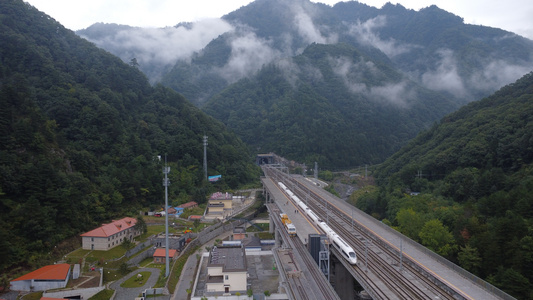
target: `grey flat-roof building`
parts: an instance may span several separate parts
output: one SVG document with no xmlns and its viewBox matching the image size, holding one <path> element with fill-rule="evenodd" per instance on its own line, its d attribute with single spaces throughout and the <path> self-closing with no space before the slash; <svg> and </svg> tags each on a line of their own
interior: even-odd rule
<svg viewBox="0 0 533 300">
<path fill-rule="evenodd" d="M 207 266 L 206 295 L 226 295 L 238 292 L 245 295 L 247 287 L 247 267 L 245 249 L 241 246 L 232 246 L 215 246 L 210 253 Z"/>
</svg>

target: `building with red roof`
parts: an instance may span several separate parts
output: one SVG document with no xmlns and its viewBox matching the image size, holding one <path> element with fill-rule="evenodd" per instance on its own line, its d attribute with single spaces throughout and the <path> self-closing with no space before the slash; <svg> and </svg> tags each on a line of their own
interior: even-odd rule
<svg viewBox="0 0 533 300">
<path fill-rule="evenodd" d="M 56 265 L 48 265 L 15 279 L 11 281 L 11 290 L 22 291 L 42 291 L 46 290 L 66 287 L 70 274 L 70 264 L 58 264 Z"/>
<path fill-rule="evenodd" d="M 136 228 L 135 230 L 136 218 L 127 217 L 119 220 L 114 220 L 108 224 L 103 224 L 102 226 L 81 235 L 82 239 L 82 248 L 88 250 L 108 250 L 115 247 L 120 244 L 126 239 L 133 241 L 133 238 L 141 234 Z"/>
<path fill-rule="evenodd" d="M 188 202 L 180 205 L 177 207 L 183 208 L 184 210 L 193 208 L 198 207 L 198 203 L 194 201 L 190 201 L 192 202 Z"/>
<path fill-rule="evenodd" d="M 154 261 L 154 263 L 166 263 L 166 249 L 164 248 L 157 248 L 153 255 Z M 170 262 L 178 256 L 178 251 L 174 249 L 169 249 L 169 256 Z"/>
</svg>

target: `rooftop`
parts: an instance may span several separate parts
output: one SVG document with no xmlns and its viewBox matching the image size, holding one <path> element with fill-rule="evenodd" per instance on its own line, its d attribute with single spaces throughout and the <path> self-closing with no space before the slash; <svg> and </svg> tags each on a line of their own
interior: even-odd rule
<svg viewBox="0 0 533 300">
<path fill-rule="evenodd" d="M 212 250 L 209 257 L 208 265 L 223 265 L 223 272 L 234 271 L 242 271 L 247 269 L 246 262 L 245 252 L 243 247 L 239 246 L 235 246 L 215 246 Z"/>
<path fill-rule="evenodd" d="M 55 265 L 48 265 L 20 277 L 11 281 L 33 280 L 31 279 L 38 280 L 65 280 L 69 274 L 70 266 L 69 264 L 59 264 Z"/>
<path fill-rule="evenodd" d="M 94 237 L 108 237 L 127 229 L 135 226 L 136 222 L 135 218 L 128 217 L 118 220 L 114 220 L 108 224 L 103 224 L 102 226 L 88 232 L 81 234 L 81 236 Z"/>
<path fill-rule="evenodd" d="M 232 200 L 232 194 L 226 192 L 226 193 L 217 192 L 213 194 L 212 194 L 210 198 L 210 200 Z"/>
<path fill-rule="evenodd" d="M 244 227 L 236 227 L 233 229 L 233 233 L 245 233 L 246 231 Z"/>
<path fill-rule="evenodd" d="M 157 248 L 153 255 L 153 257 L 166 257 L 166 253 L 165 248 Z M 169 249 L 169 257 L 173 257 L 176 253 L 176 250 L 174 249 Z"/>
<path fill-rule="evenodd" d="M 198 204 L 197 202 L 193 201 L 189 202 L 188 202 L 184 204 L 179 205 L 178 207 L 184 208 L 185 209 L 190 207 L 197 206 Z"/>
</svg>

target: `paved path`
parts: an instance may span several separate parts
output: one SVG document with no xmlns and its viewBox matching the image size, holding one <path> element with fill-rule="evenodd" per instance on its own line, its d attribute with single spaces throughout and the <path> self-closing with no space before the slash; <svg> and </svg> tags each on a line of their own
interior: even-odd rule
<svg viewBox="0 0 533 300">
<path fill-rule="evenodd" d="M 115 300 L 132 300 L 139 296 L 145 289 L 153 287 L 156 283 L 159 276 L 161 270 L 157 268 L 141 268 L 132 272 L 121 279 L 114 282 L 110 285 L 110 288 L 116 291 Z M 124 288 L 120 286 L 123 282 L 141 272 L 147 272 L 145 271 L 151 272 L 151 276 L 143 286 L 135 288 Z M 169 295 L 153 298 L 156 299 L 169 299 Z"/>
<path fill-rule="evenodd" d="M 194 282 L 197 264 L 197 252 L 190 255 L 183 269 L 173 295 L 172 300 L 188 299 L 189 295 L 187 292 L 187 289 L 192 289 L 190 282 Z"/>
</svg>

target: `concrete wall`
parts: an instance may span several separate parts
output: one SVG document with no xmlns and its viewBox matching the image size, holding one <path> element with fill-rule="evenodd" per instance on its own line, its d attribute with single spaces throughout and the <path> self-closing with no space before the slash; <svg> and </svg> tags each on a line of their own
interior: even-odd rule
<svg viewBox="0 0 533 300">
<path fill-rule="evenodd" d="M 238 291 L 245 294 L 247 289 L 247 273 L 248 272 L 245 271 L 241 272 L 232 272 L 224 273 L 224 284 L 226 285 L 230 285 L 230 292 L 233 293 Z M 228 276 L 228 280 L 226 280 L 226 276 Z"/>
<path fill-rule="evenodd" d="M 43 297 L 58 298 L 60 299 L 63 298 L 81 296 L 81 299 L 88 299 L 104 289 L 106 288 L 102 286 L 98 287 L 81 289 L 70 290 L 57 292 L 52 292 L 48 293 L 48 292 L 43 293 Z"/>
<path fill-rule="evenodd" d="M 78 279 L 80 275 L 80 264 L 75 264 L 72 272 L 72 279 Z"/>
<path fill-rule="evenodd" d="M 133 248 L 127 251 L 126 252 L 126 257 L 130 257 L 134 255 L 140 251 L 153 244 L 153 238 L 150 238 L 144 242 L 139 244 Z"/>
<path fill-rule="evenodd" d="M 152 247 L 147 249 L 138 255 L 134 257 L 128 261 L 127 262 L 128 265 L 133 265 L 137 266 L 141 263 L 140 262 L 149 257 L 152 258 L 154 253 L 155 253 L 155 249 Z"/>
<path fill-rule="evenodd" d="M 67 275 L 67 279 L 63 281 L 43 281 L 25 280 L 15 281 L 11 282 L 11 290 L 22 291 L 43 291 L 51 289 L 62 288 L 66 287 L 68 279 Z"/>
<path fill-rule="evenodd" d="M 112 247 L 108 247 L 108 244 L 112 242 L 108 241 L 108 237 L 84 237 L 86 236 L 82 237 L 82 248 L 86 250 L 107 250 L 119 244 L 118 243 L 115 245 L 110 246 Z M 114 239 L 113 242 L 114 244 Z"/>
</svg>

